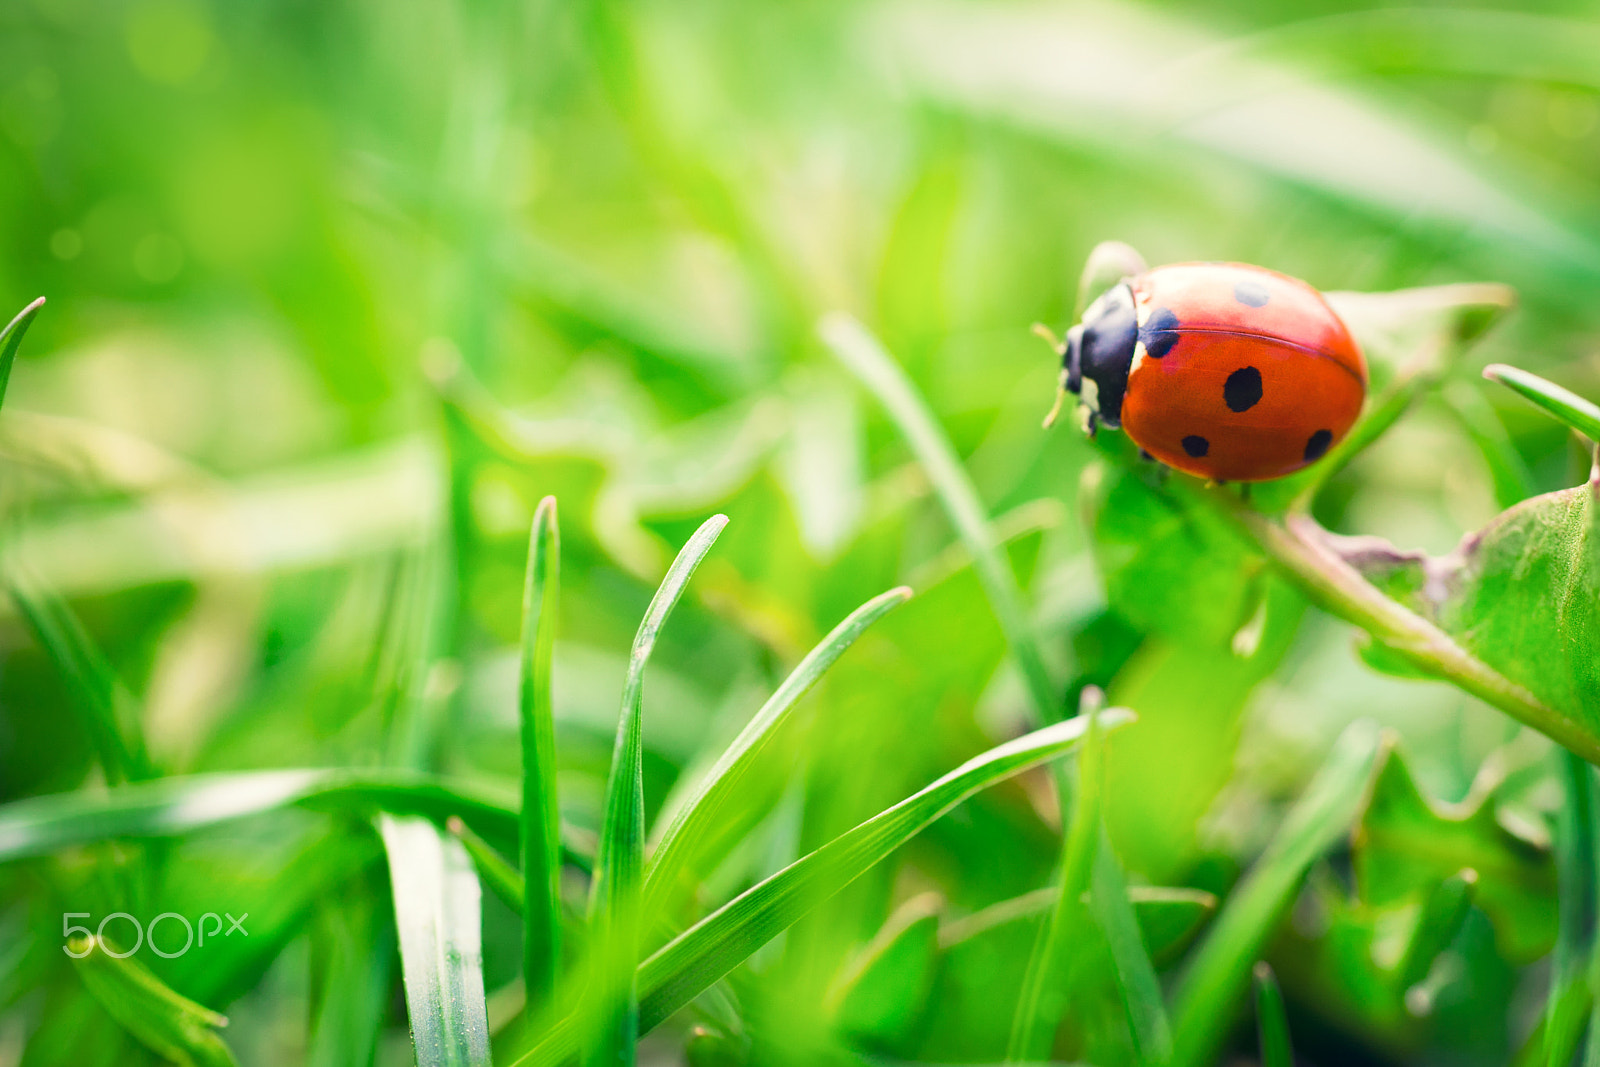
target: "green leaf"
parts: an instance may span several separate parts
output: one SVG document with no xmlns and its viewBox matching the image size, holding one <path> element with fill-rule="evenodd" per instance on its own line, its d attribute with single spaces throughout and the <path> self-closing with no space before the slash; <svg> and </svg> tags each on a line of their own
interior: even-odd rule
<svg viewBox="0 0 1600 1067">
<path fill-rule="evenodd" d="M 1230 509 L 1240 524 L 1311 597 L 1332 612 L 1362 627 L 1402 660 L 1489 703 L 1595 763 L 1600 754 L 1600 554 L 1600 537 L 1594 536 L 1595 498 L 1600 492 L 1600 472 L 1585 485 L 1525 501 L 1464 541 L 1451 556 L 1435 559 L 1418 552 L 1405 553 L 1378 537 L 1346 537 L 1330 534 L 1304 513 L 1290 513 L 1280 524 L 1213 498 L 1216 506 Z"/>
<path fill-rule="evenodd" d="M 1512 961 L 1527 962 L 1548 951 L 1555 934 L 1556 873 L 1546 846 L 1517 831 L 1497 813 L 1488 777 L 1457 805 L 1435 804 L 1421 793 L 1402 754 L 1389 751 L 1376 777 L 1372 793 L 1355 835 L 1353 862 L 1359 896 L 1369 907 L 1378 908 L 1419 897 L 1468 867 L 1479 875 L 1474 901 L 1493 922 L 1501 951 Z"/>
<path fill-rule="evenodd" d="M 869 626 L 911 597 L 911 590 L 902 586 L 875 597 L 850 614 L 809 653 L 764 704 L 677 809 L 655 849 L 645 875 L 645 916 L 658 917 L 682 869 L 693 862 L 706 869 L 721 857 L 722 849 L 711 846 L 727 843 L 726 834 L 714 837 L 733 799 L 783 725 L 794 706 Z"/>
<path fill-rule="evenodd" d="M 482 972 L 480 911 L 481 889 L 471 861 L 462 845 L 423 817 L 379 815 L 378 826 L 387 851 L 411 1035 L 418 1067 L 487 1067 L 491 1064 L 487 1015 Z"/>
<path fill-rule="evenodd" d="M 176 993 L 126 950 L 91 935 L 72 938 L 66 947 L 76 971 L 91 994 L 121 1026 L 152 1051 L 181 1067 L 231 1067 L 237 1062 L 215 1029 L 226 1026 L 228 1019 Z M 128 952 L 121 959 L 112 952 Z"/>
<path fill-rule="evenodd" d="M 1403 994 L 1426 979 L 1439 955 L 1454 941 L 1468 915 L 1480 880 L 1476 870 L 1464 869 L 1444 880 L 1430 893 L 1421 910 L 1396 970 L 1398 987 Z"/>
<path fill-rule="evenodd" d="M 1137 1054 L 1142 1062 L 1164 1063 L 1172 1053 L 1172 1036 L 1161 989 L 1150 956 L 1143 943 L 1134 909 L 1129 897 L 1119 860 L 1102 824 L 1090 890 L 1092 911 L 1109 947 L 1116 973 L 1117 982 L 1128 1016 Z"/>
<path fill-rule="evenodd" d="M 641 1028 L 647 1030 L 674 1013 L 822 901 L 843 888 L 945 812 L 978 791 L 1070 750 L 1083 736 L 1085 723 L 1075 719 L 1058 723 L 988 750 L 911 796 L 852 829 L 735 898 L 647 959 L 638 970 Z M 562 1064 L 576 1050 L 575 1026 L 570 1018 L 555 1025 L 540 1045 L 515 1063 L 522 1066 Z M 1109 731 L 1133 720 L 1132 713 L 1113 708 L 1101 714 L 1102 726 Z"/>
<path fill-rule="evenodd" d="M 1294 1067 L 1294 1059 L 1289 1034 L 1287 1016 L 1281 992 L 1271 967 L 1264 961 L 1258 961 L 1254 968 L 1255 1000 L 1261 1067 Z"/>
<path fill-rule="evenodd" d="M 835 314 L 822 319 L 818 333 L 840 361 L 876 396 L 922 465 L 960 538 L 967 546 L 989 602 L 1007 638 L 1034 705 L 1037 724 L 1052 722 L 1062 717 L 1060 690 L 1051 677 L 1015 576 L 1002 553 L 984 507 L 953 446 L 905 372 L 867 329 L 849 316 Z"/>
<path fill-rule="evenodd" d="M 172 777 L 120 786 L 102 793 L 74 792 L 23 799 L 0 807 L 0 863 L 114 838 L 160 838 L 177 836 L 235 819 L 295 806 L 366 816 L 379 809 L 398 814 L 422 814 L 441 821 L 457 813 L 491 840 L 511 848 L 517 840 L 517 816 L 513 803 L 424 774 L 411 772 L 295 769 Z"/>
<path fill-rule="evenodd" d="M 1591 442 L 1600 442 L 1600 407 L 1568 390 L 1532 373 L 1504 364 L 1491 364 L 1482 371 L 1485 378 L 1504 384 L 1549 413 L 1575 431 L 1586 436 Z"/>
<path fill-rule="evenodd" d="M 0 403 L 3 403 L 9 380 L 21 342 L 33 320 L 47 301 L 42 296 L 37 298 L 18 313 L 0 332 Z"/>
<path fill-rule="evenodd" d="M 644 672 L 660 631 L 697 568 L 727 523 L 727 517 L 718 514 L 704 523 L 680 551 L 654 595 L 634 638 L 622 700 L 622 709 L 606 790 L 606 800 L 590 897 L 590 933 L 600 962 L 591 1007 L 596 1019 L 592 1036 L 586 1043 L 584 1061 L 589 1064 L 633 1063 L 639 1026 L 639 1003 L 634 974 L 639 942 L 639 913 L 644 841 L 642 702 Z"/>
<path fill-rule="evenodd" d="M 63 598 L 39 586 L 13 564 L 4 578 L 5 589 L 45 653 L 58 670 L 96 748 L 108 783 L 151 778 L 154 774 L 146 756 L 138 712 L 131 697 L 117 679 L 112 668 Z"/>
<path fill-rule="evenodd" d="M 1344 731 L 1330 756 L 1288 815 L 1259 859 L 1231 894 L 1181 979 L 1175 994 L 1174 1066 L 1199 1067 L 1212 1061 L 1229 1029 L 1252 966 L 1294 896 L 1309 866 L 1335 845 L 1356 820 L 1380 752 L 1379 732 L 1371 723 L 1357 721 Z"/>
<path fill-rule="evenodd" d="M 560 926 L 560 830 L 551 674 L 559 585 L 559 538 L 555 498 L 546 496 L 539 505 L 532 521 L 523 597 L 519 697 L 522 768 L 522 797 L 520 848 L 522 869 L 523 971 L 526 994 L 525 1016 L 528 1022 L 554 995 L 561 955 Z M 496 878 L 490 884 L 510 888 L 505 878 Z"/>
</svg>

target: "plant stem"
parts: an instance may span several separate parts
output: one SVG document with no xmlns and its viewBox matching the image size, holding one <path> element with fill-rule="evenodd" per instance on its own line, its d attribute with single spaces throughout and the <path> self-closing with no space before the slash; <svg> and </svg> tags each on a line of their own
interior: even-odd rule
<svg viewBox="0 0 1600 1067">
<path fill-rule="evenodd" d="M 1379 591 L 1327 544 L 1325 530 L 1303 511 L 1291 511 L 1281 523 L 1238 505 L 1224 507 L 1243 529 L 1308 596 L 1326 610 L 1362 628 L 1414 666 L 1451 683 L 1548 736 L 1590 763 L 1600 764 L 1600 742 L 1572 720 L 1465 650 L 1443 631 Z M 1206 494 L 1216 501 L 1225 499 L 1219 494 Z"/>
</svg>

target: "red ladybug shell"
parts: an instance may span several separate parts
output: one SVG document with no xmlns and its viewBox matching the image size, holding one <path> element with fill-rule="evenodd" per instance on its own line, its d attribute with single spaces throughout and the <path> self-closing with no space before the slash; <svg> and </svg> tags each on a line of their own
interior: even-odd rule
<svg viewBox="0 0 1600 1067">
<path fill-rule="evenodd" d="M 1131 280 L 1139 330 L 1121 413 L 1122 429 L 1139 445 L 1163 463 L 1194 475 L 1220 481 L 1259 481 L 1287 475 L 1315 461 L 1345 436 L 1361 410 L 1367 385 L 1365 360 L 1347 328 L 1319 293 L 1302 281 L 1259 267 L 1240 264 L 1196 263 L 1161 266 Z"/>
</svg>

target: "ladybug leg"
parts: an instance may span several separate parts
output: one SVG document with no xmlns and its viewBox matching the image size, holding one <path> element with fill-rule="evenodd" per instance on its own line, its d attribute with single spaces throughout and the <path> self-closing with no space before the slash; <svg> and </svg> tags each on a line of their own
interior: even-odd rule
<svg viewBox="0 0 1600 1067">
<path fill-rule="evenodd" d="M 1085 430 L 1088 439 L 1093 440 L 1096 436 L 1100 424 L 1099 413 L 1091 411 L 1087 416 Z"/>
<path fill-rule="evenodd" d="M 1248 503 L 1251 499 L 1252 483 L 1246 482 L 1240 484 L 1240 497 L 1242 501 Z"/>
<path fill-rule="evenodd" d="M 1141 447 L 1138 451 L 1138 456 L 1141 461 L 1148 462 L 1155 462 L 1155 457 L 1149 452 Z"/>
</svg>

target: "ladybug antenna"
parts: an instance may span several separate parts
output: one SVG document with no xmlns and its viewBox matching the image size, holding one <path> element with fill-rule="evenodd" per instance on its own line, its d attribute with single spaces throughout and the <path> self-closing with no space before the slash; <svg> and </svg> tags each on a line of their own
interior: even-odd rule
<svg viewBox="0 0 1600 1067">
<path fill-rule="evenodd" d="M 1043 428 L 1047 429 L 1051 427 L 1058 417 L 1065 401 L 1068 390 L 1068 373 L 1064 366 L 1062 371 L 1056 396 L 1053 404 L 1043 421 Z M 1031 331 L 1037 336 L 1046 341 L 1057 356 L 1064 358 L 1067 350 L 1067 344 L 1044 324 L 1036 322 L 1032 324 Z"/>
<path fill-rule="evenodd" d="M 1058 417 L 1068 394 L 1066 383 L 1067 372 L 1063 370 L 1061 376 L 1061 380 L 1052 406 L 1044 418 L 1042 424 L 1043 428 L 1048 429 L 1054 424 Z"/>
</svg>

